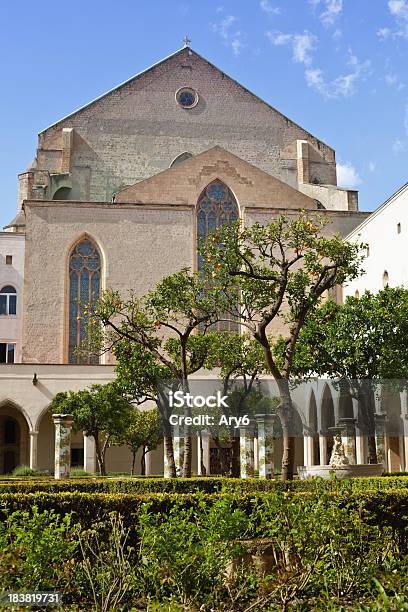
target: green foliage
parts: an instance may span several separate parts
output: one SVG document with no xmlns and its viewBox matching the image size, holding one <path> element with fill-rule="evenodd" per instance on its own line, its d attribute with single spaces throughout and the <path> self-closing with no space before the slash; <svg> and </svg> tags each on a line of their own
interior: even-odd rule
<svg viewBox="0 0 408 612">
<path fill-rule="evenodd" d="M 223 297 L 223 312 L 228 312 L 231 319 L 239 318 L 242 324 L 262 347 L 268 372 L 273 375 L 277 383 L 280 401 L 278 413 L 282 422 L 283 438 L 282 476 L 284 480 L 293 478 L 295 450 L 293 437 L 289 435 L 294 417 L 294 410 L 287 381 L 291 376 L 295 349 L 301 329 L 320 304 L 323 294 L 336 285 L 357 277 L 361 271 L 361 245 L 346 242 L 338 235 L 328 237 L 322 232 L 326 223 L 317 213 L 303 212 L 293 218 L 279 217 L 276 221 L 263 225 L 256 223 L 247 227 L 239 223 L 232 226 L 223 226 L 212 233 L 201 247 L 205 276 L 208 281 L 219 285 L 219 292 Z M 282 345 L 282 359 L 278 360 L 274 351 L 275 339 L 268 337 L 268 326 L 278 320 L 286 322 L 286 330 Z"/>
<path fill-rule="evenodd" d="M 12 473 L 13 476 L 21 477 L 34 476 L 41 476 L 46 475 L 42 471 L 30 468 L 29 466 L 22 465 L 15 467 Z"/>
<path fill-rule="evenodd" d="M 142 448 L 142 466 L 141 473 L 145 475 L 145 457 L 146 453 L 157 448 L 162 440 L 160 429 L 160 417 L 157 409 L 140 411 L 134 409 L 131 414 L 129 423 L 123 434 L 117 440 L 119 444 L 127 445 L 132 453 L 133 459 L 130 473 L 134 473 L 135 456 L 138 450 Z"/>
<path fill-rule="evenodd" d="M 349 296 L 342 305 L 329 301 L 316 310 L 307 321 L 300 334 L 296 349 L 294 361 L 294 374 L 301 376 L 313 373 L 351 379 L 408 379 L 408 346 L 400 340 L 408 335 L 408 290 L 401 287 L 392 288 L 387 287 L 374 295 L 368 291 L 358 298 Z M 284 343 L 283 338 L 277 348 L 281 363 L 284 358 Z"/>
<path fill-rule="evenodd" d="M 74 555 L 77 549 L 77 530 L 71 523 L 71 518 L 69 512 L 62 518 L 52 510 L 40 512 L 35 504 L 32 508 L 8 514 L 4 521 L 0 525 L 0 590 L 16 591 L 51 590 L 66 592 L 70 590 L 74 564 Z"/>
<path fill-rule="evenodd" d="M 75 469 L 71 469 L 70 473 L 70 477 L 72 478 L 83 477 L 90 477 L 93 475 L 83 469 L 77 468 L 73 468 Z"/>
<path fill-rule="evenodd" d="M 105 474 L 105 457 L 106 449 L 117 439 L 122 435 L 128 425 L 131 413 L 131 406 L 119 391 L 115 384 L 111 383 L 105 385 L 93 385 L 89 388 L 75 392 L 61 392 L 56 394 L 51 403 L 50 409 L 53 414 L 72 414 L 74 418 L 74 431 L 83 431 L 88 436 L 92 436 L 95 441 L 95 447 L 100 474 Z"/>
<path fill-rule="evenodd" d="M 310 493 L 292 491 L 204 494 L 94 495 L 66 493 L 26 496 L 24 512 L 10 513 L 12 504 L 1 495 L 4 521 L 0 526 L 1 565 L 0 586 L 4 589 L 28 590 L 46 588 L 64 590 L 64 610 L 75 601 L 82 610 L 190 610 L 236 612 L 247 610 L 383 610 L 404 609 L 408 587 L 407 525 L 408 519 L 408 490 L 354 492 L 340 485 L 337 491 L 329 491 L 320 483 L 314 483 L 315 489 Z M 62 520 L 46 508 L 53 503 L 62 515 L 69 514 L 68 507 L 75 508 L 75 513 Z M 72 520 L 81 524 L 72 528 Z M 17 572 L 10 571 L 12 562 Z"/>
</svg>

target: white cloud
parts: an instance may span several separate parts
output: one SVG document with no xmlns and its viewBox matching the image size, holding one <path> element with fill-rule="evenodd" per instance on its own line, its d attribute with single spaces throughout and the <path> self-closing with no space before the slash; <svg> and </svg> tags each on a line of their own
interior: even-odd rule
<svg viewBox="0 0 408 612">
<path fill-rule="evenodd" d="M 316 47 L 317 37 L 305 30 L 303 34 L 285 34 L 275 31 L 276 32 L 268 31 L 266 34 L 272 44 L 279 46 L 289 44 L 292 46 L 293 61 L 307 65 L 310 65 L 312 61 L 312 56 Z"/>
<path fill-rule="evenodd" d="M 376 170 L 376 163 L 372 161 L 369 161 L 368 166 L 368 170 L 371 174 L 372 173 Z"/>
<path fill-rule="evenodd" d="M 379 39 L 383 41 L 388 39 L 390 37 L 396 38 L 397 37 L 408 38 L 408 0 L 388 0 L 388 8 L 391 15 L 395 19 L 396 29 L 393 30 L 387 27 L 380 28 L 377 32 Z"/>
<path fill-rule="evenodd" d="M 328 27 L 333 26 L 342 13 L 343 7 L 343 0 L 309 0 L 309 3 L 316 9 L 320 4 L 323 8 L 323 11 L 319 14 L 319 18 L 324 26 Z"/>
<path fill-rule="evenodd" d="M 408 19 L 408 5 L 406 0 L 388 0 L 388 6 L 391 14 L 399 18 Z"/>
<path fill-rule="evenodd" d="M 384 78 L 386 84 L 390 87 L 396 88 L 398 90 L 396 91 L 401 91 L 405 88 L 405 84 L 401 81 L 398 75 L 394 73 L 387 73 Z"/>
<path fill-rule="evenodd" d="M 277 15 L 281 13 L 281 11 L 279 7 L 275 7 L 270 5 L 269 0 L 261 0 L 260 3 L 260 8 L 265 12 L 271 15 Z"/>
<path fill-rule="evenodd" d="M 392 148 L 393 152 L 397 155 L 408 151 L 408 146 L 407 142 L 400 139 L 401 138 L 397 138 L 393 141 Z"/>
<path fill-rule="evenodd" d="M 238 19 L 232 15 L 228 15 L 218 23 L 211 23 L 210 26 L 211 31 L 219 35 L 223 40 L 225 45 L 231 48 L 235 56 L 237 56 L 241 53 L 242 49 L 246 47 L 245 39 L 246 37 L 245 33 L 241 30 L 233 30 L 233 27 Z"/>
<path fill-rule="evenodd" d="M 385 27 L 377 30 L 377 35 L 380 40 L 383 41 L 389 38 L 389 37 L 392 33 L 390 29 L 390 28 Z"/>
<path fill-rule="evenodd" d="M 338 186 L 345 188 L 353 189 L 357 187 L 361 183 L 361 179 L 358 173 L 355 168 L 349 161 L 344 164 L 337 163 L 337 180 Z"/>
<path fill-rule="evenodd" d="M 323 72 L 320 68 L 311 68 L 306 70 L 305 74 L 307 85 L 320 93 L 325 99 L 332 99 L 340 97 L 346 97 L 352 95 L 355 91 L 357 82 L 365 76 L 370 66 L 369 59 L 361 63 L 356 56 L 350 52 L 348 63 L 350 70 L 346 73 L 339 76 L 331 80 L 327 80 Z"/>
</svg>

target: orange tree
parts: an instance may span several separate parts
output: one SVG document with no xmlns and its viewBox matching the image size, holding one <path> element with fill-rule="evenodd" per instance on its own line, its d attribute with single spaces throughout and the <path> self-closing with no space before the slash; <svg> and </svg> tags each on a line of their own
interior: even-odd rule
<svg viewBox="0 0 408 612">
<path fill-rule="evenodd" d="M 203 273 L 209 284 L 218 284 L 219 292 L 224 297 L 219 317 L 238 321 L 262 347 L 268 371 L 274 378 L 278 387 L 280 403 L 278 409 L 282 426 L 283 440 L 282 480 L 293 478 L 295 443 L 293 421 L 294 411 L 289 386 L 295 349 L 302 328 L 319 305 L 324 293 L 333 287 L 356 277 L 361 273 L 362 245 L 348 243 L 338 235 L 327 236 L 322 233 L 326 222 L 317 214 L 303 212 L 293 218 L 281 217 L 265 225 L 256 224 L 246 227 L 239 223 L 232 226 L 223 226 L 212 233 L 200 247 L 203 260 Z M 277 338 L 272 335 L 272 325 L 280 319 L 285 325 L 283 360 L 278 364 L 274 348 Z"/>
</svg>

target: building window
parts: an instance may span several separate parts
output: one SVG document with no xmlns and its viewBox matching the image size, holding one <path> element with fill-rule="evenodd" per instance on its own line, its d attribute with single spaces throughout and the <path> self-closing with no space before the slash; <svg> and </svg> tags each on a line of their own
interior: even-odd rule
<svg viewBox="0 0 408 612">
<path fill-rule="evenodd" d="M 17 297 L 16 291 L 14 287 L 10 286 L 4 286 L 0 291 L 0 315 L 16 315 Z"/>
<path fill-rule="evenodd" d="M 15 361 L 15 345 L 11 343 L 0 343 L 0 363 L 6 363 L 13 364 Z"/>
<path fill-rule="evenodd" d="M 69 363 L 82 364 L 99 364 L 99 357 L 79 354 L 79 350 L 86 341 L 86 329 L 87 319 L 86 310 L 95 306 L 100 294 L 101 270 L 101 261 L 99 253 L 95 245 L 90 239 L 86 238 L 77 244 L 70 255 L 69 264 Z"/>
<path fill-rule="evenodd" d="M 192 108 L 196 106 L 198 102 L 198 95 L 197 91 L 191 88 L 187 87 L 183 87 L 178 90 L 175 95 L 177 103 L 183 108 L 188 109 Z"/>
<path fill-rule="evenodd" d="M 235 198 L 231 191 L 225 184 L 217 180 L 209 184 L 202 193 L 198 201 L 197 210 L 197 243 L 199 244 L 201 240 L 206 239 L 209 233 L 222 225 L 230 225 L 236 222 L 239 218 L 239 209 Z M 217 329 L 221 331 L 238 331 L 238 324 L 234 322 L 218 322 Z M 202 258 L 198 253 L 198 269 L 202 270 Z"/>
<path fill-rule="evenodd" d="M 6 265 L 12 265 L 12 255 L 6 255 Z"/>
<path fill-rule="evenodd" d="M 397 226 L 397 233 L 400 234 L 401 232 L 401 223 L 398 223 Z"/>
<path fill-rule="evenodd" d="M 383 286 L 384 288 L 388 286 L 389 284 L 389 276 L 387 271 L 384 271 L 383 276 Z"/>
</svg>

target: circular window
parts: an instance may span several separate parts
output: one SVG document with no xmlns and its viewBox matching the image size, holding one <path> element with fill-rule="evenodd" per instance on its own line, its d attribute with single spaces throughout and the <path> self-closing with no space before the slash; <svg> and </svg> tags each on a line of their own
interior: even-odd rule
<svg viewBox="0 0 408 612">
<path fill-rule="evenodd" d="M 193 108 L 198 102 L 198 94 L 195 90 L 191 88 L 183 87 L 176 92 L 176 100 L 178 104 L 184 108 L 188 109 L 189 108 Z"/>
</svg>

